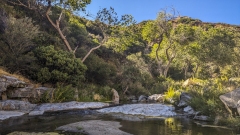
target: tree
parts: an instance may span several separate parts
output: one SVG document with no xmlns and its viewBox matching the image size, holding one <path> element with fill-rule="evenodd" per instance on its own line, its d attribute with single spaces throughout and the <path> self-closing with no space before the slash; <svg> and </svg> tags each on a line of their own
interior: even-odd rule
<svg viewBox="0 0 240 135">
<path fill-rule="evenodd" d="M 12 72 L 16 72 L 20 70 L 27 70 L 26 67 L 31 61 L 31 57 L 27 58 L 29 52 L 35 47 L 35 43 L 32 41 L 36 38 L 40 31 L 39 30 L 39 26 L 35 25 L 31 18 L 26 17 L 17 19 L 10 16 L 11 17 L 5 18 L 5 25 L 3 29 L 3 35 L 2 33 L 0 37 L 2 44 L 0 47 L 1 53 L 0 53 L 6 67 L 7 65 L 8 69 Z"/>
<path fill-rule="evenodd" d="M 74 54 L 77 48 L 77 47 L 74 49 L 73 50 L 69 43 L 66 37 L 63 33 L 60 27 L 60 22 L 62 18 L 63 13 L 67 11 L 73 12 L 75 11 L 84 10 L 87 4 L 90 4 L 91 0 L 57 0 L 51 1 L 53 0 L 45 0 L 47 1 L 38 0 L 17 0 L 18 1 L 6 0 L 10 3 L 21 6 L 25 7 L 31 10 L 41 10 L 41 9 L 45 10 L 44 6 L 46 9 L 45 15 L 48 20 L 50 23 L 57 31 L 64 43 L 68 51 Z M 58 17 L 59 18 L 54 21 L 50 16 L 52 13 L 51 8 L 53 7 L 57 7 L 61 8 L 61 11 Z M 38 11 L 41 12 L 43 11 Z"/>
<path fill-rule="evenodd" d="M 129 37 L 129 34 L 127 34 L 127 29 L 123 29 L 126 27 L 134 26 L 132 25 L 136 22 L 135 21 L 131 15 L 124 15 L 119 19 L 117 15 L 117 14 L 111 6 L 110 9 L 104 8 L 100 10 L 98 12 L 94 23 L 97 25 L 101 33 L 100 34 L 97 39 L 99 41 L 97 41 L 99 45 L 91 49 L 90 50 L 85 56 L 82 60 L 84 62 L 86 59 L 91 53 L 92 52 L 97 49 L 104 45 L 110 46 L 108 45 L 112 43 L 111 41 L 115 40 L 114 44 L 119 44 L 117 43 L 119 42 L 126 41 L 127 37 Z M 126 46 L 130 44 L 124 44 L 122 47 Z M 118 39 L 122 39 L 121 41 Z M 116 40 L 117 38 L 118 40 Z M 115 45 L 114 47 L 116 47 Z"/>
<path fill-rule="evenodd" d="M 142 33 L 143 39 L 145 39 L 148 43 L 148 45 L 152 47 L 152 51 L 150 55 L 153 58 L 155 58 L 158 64 L 158 67 L 160 75 L 161 76 L 167 77 L 167 74 L 171 64 L 176 57 L 177 54 L 179 49 L 179 46 L 185 44 L 189 44 L 186 42 L 190 41 L 191 33 L 190 29 L 184 25 L 178 25 L 174 24 L 175 15 L 175 11 L 173 9 L 173 14 L 170 14 L 166 13 L 166 10 L 163 10 L 163 11 L 159 13 L 157 18 L 156 20 L 147 22 L 146 24 L 143 28 Z"/>
</svg>

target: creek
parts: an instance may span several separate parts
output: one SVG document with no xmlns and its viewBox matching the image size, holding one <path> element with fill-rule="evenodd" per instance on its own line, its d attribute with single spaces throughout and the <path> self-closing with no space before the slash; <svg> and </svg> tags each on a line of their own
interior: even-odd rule
<svg viewBox="0 0 240 135">
<path fill-rule="evenodd" d="M 156 117 L 149 118 L 137 117 L 129 116 L 124 118 L 122 114 L 116 115 L 112 115 L 99 113 L 93 110 L 80 110 L 76 111 L 64 111 L 52 113 L 46 113 L 40 116 L 30 116 L 26 115 L 21 117 L 11 118 L 0 122 L 0 135 L 4 135 L 10 133 L 14 131 L 35 132 L 50 132 L 55 131 L 56 128 L 60 126 L 76 122 L 90 120 L 99 120 L 118 121 L 122 126 L 120 130 L 136 135 L 237 135 L 237 131 L 232 130 L 228 129 L 208 127 L 203 127 L 197 124 L 192 120 L 185 117 L 156 118 Z M 69 135 L 75 133 L 63 133 Z"/>
</svg>

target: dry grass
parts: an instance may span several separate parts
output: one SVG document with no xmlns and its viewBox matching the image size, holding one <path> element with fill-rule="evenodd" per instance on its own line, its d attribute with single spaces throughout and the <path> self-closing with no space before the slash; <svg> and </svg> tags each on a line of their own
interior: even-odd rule
<svg viewBox="0 0 240 135">
<path fill-rule="evenodd" d="M 8 72 L 2 67 L 0 67 L 0 76 L 5 75 L 14 77 L 24 82 L 33 84 L 37 85 L 39 84 L 36 84 L 32 81 L 21 75 L 17 74 L 12 74 Z"/>
</svg>

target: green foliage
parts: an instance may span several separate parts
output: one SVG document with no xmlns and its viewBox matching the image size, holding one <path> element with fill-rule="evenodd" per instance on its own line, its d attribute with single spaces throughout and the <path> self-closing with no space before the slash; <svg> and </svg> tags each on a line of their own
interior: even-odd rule
<svg viewBox="0 0 240 135">
<path fill-rule="evenodd" d="M 107 85 L 103 86 L 90 83 L 87 84 L 83 83 L 78 87 L 79 91 L 79 101 L 94 101 L 94 95 L 96 95 L 96 94 L 100 96 L 100 101 L 110 101 L 112 99 L 112 95 L 111 88 Z"/>
<path fill-rule="evenodd" d="M 53 83 L 62 82 L 69 83 L 75 85 L 76 85 L 81 81 L 84 79 L 84 74 L 87 68 L 82 63 L 79 59 L 73 57 L 72 53 L 67 52 L 60 50 L 55 50 L 53 46 L 49 46 L 45 47 L 40 47 L 35 50 L 35 55 L 38 60 L 39 64 L 42 68 L 37 72 L 37 80 L 43 83 L 49 82 Z"/>
<path fill-rule="evenodd" d="M 192 94 L 193 98 L 191 99 L 189 104 L 196 110 L 199 111 L 205 115 L 212 116 L 221 115 L 225 113 L 226 111 L 223 104 L 220 100 L 219 97 L 220 95 L 225 93 L 228 91 L 227 88 L 227 80 L 223 78 L 215 78 L 217 79 L 209 80 L 209 82 L 202 85 L 201 86 L 199 85 L 192 86 L 190 90 L 188 91 Z"/>
<path fill-rule="evenodd" d="M 39 26 L 35 25 L 31 18 L 26 17 L 24 18 L 17 19 L 12 17 L 7 17 L 9 18 L 5 18 L 5 24 L 3 30 L 3 34 L 0 35 L 0 55 L 2 59 L 2 61 L 1 65 L 3 65 L 8 68 L 9 72 L 16 72 L 28 70 L 30 69 L 29 65 L 32 65 L 29 63 L 33 62 L 34 58 L 32 54 L 30 53 L 31 49 L 35 47 L 36 45 L 33 41 L 37 36 L 39 33 Z"/>
<path fill-rule="evenodd" d="M 72 85 L 69 85 L 65 86 L 61 84 L 57 83 L 56 88 L 53 89 L 48 91 L 45 93 L 44 94 L 40 100 L 41 102 L 52 103 L 57 103 L 71 101 L 77 100 L 74 98 L 75 92 L 75 88 L 72 87 Z"/>
<path fill-rule="evenodd" d="M 165 97 L 164 96 L 164 101 L 169 102 L 167 103 L 172 103 L 176 102 L 180 100 L 180 95 L 181 93 L 180 92 L 175 90 L 173 87 L 169 87 L 167 91 L 167 92 L 164 93 Z"/>
<path fill-rule="evenodd" d="M 240 118 L 239 117 L 235 118 L 229 117 L 227 118 L 223 118 L 219 120 L 218 125 L 225 126 L 233 128 L 239 128 L 240 126 Z"/>
<path fill-rule="evenodd" d="M 114 64 L 110 63 L 108 63 L 102 59 L 100 58 L 96 55 L 91 55 L 85 62 L 86 65 L 88 69 L 86 72 L 86 79 L 91 82 L 93 82 L 100 85 L 108 85 L 111 81 L 116 75 L 117 70 Z"/>
</svg>

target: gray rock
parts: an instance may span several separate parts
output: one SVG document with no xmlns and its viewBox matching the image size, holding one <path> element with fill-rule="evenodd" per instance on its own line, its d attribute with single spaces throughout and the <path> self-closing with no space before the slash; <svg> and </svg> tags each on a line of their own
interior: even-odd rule
<svg viewBox="0 0 240 135">
<path fill-rule="evenodd" d="M 237 104 L 240 98 L 240 88 L 239 88 L 235 90 L 224 94 L 219 97 L 221 101 L 229 107 L 232 108 L 237 108 Z"/>
<path fill-rule="evenodd" d="M 240 99 L 237 104 L 237 109 L 239 116 L 240 114 Z"/>
<path fill-rule="evenodd" d="M 34 110 L 29 113 L 29 115 L 41 115 L 45 112 L 50 112 L 59 111 L 70 110 L 81 109 L 96 108 L 100 108 L 109 106 L 109 104 L 108 103 L 94 102 L 81 102 L 71 101 L 73 102 L 57 103 L 48 103 L 42 104 L 36 107 L 35 108 Z"/>
<path fill-rule="evenodd" d="M 132 103 L 137 103 L 139 101 L 137 100 L 132 100 L 131 99 Z"/>
<path fill-rule="evenodd" d="M 21 116 L 25 114 L 26 113 L 15 111 L 0 111 L 0 120 L 3 120 L 13 117 Z"/>
<path fill-rule="evenodd" d="M 155 94 L 150 96 L 149 96 L 147 100 L 150 102 L 159 102 L 163 103 L 164 101 L 164 96 L 161 94 Z"/>
<path fill-rule="evenodd" d="M 43 87 L 34 88 L 33 86 L 28 86 L 30 87 L 19 88 L 12 90 L 8 91 L 7 94 L 9 98 L 33 98 L 37 99 L 35 98 L 39 98 L 41 97 L 43 93 L 47 92 L 48 90 L 52 90 L 51 88 Z"/>
<path fill-rule="evenodd" d="M 177 106 L 180 107 L 184 107 L 188 106 L 188 102 L 191 101 L 189 100 L 193 98 L 188 94 L 189 93 L 184 92 L 182 94 L 181 92 L 180 99 L 180 100 Z"/>
<path fill-rule="evenodd" d="M 144 95 L 140 95 L 138 99 L 138 102 L 146 102 L 148 98 L 148 97 Z"/>
<path fill-rule="evenodd" d="M 32 104 L 28 102 L 24 101 L 14 100 L 8 100 L 4 101 L 1 101 L 0 104 L 0 110 L 4 110 L 7 111 L 12 110 L 16 110 L 27 113 L 34 109 L 36 106 L 36 104 Z"/>
<path fill-rule="evenodd" d="M 61 134 L 53 132 L 48 132 L 42 133 L 44 132 L 37 133 L 33 132 L 27 133 L 29 132 L 22 132 L 17 131 L 13 132 L 6 135 L 61 135 Z"/>
<path fill-rule="evenodd" d="M 118 92 L 114 89 L 111 90 L 113 94 L 112 98 L 112 102 L 115 104 L 119 104 L 119 96 Z"/>
<path fill-rule="evenodd" d="M 195 120 L 206 121 L 210 121 L 210 117 L 202 115 L 198 115 L 200 116 L 194 116 L 193 120 L 194 119 Z"/>
<path fill-rule="evenodd" d="M 174 112 L 175 108 L 174 107 L 170 105 L 158 104 L 129 104 L 127 105 L 119 106 L 106 108 L 98 110 L 97 110 L 98 112 L 107 113 L 121 113 L 129 115 L 139 115 L 148 116 L 152 116 L 169 117 L 178 115 Z"/>
<path fill-rule="evenodd" d="M 129 100 L 137 100 L 137 97 L 133 95 L 126 98 Z"/>
<path fill-rule="evenodd" d="M 240 88 L 237 89 L 232 91 L 219 96 L 220 100 L 225 104 L 226 109 L 230 112 L 232 111 L 229 109 L 235 109 L 239 110 L 238 104 L 240 97 Z M 238 112 L 240 116 L 240 111 L 238 111 Z"/>
<path fill-rule="evenodd" d="M 91 120 L 89 121 L 85 121 L 74 123 L 59 127 L 55 130 L 60 130 L 72 132 L 78 132 L 91 135 L 132 135 L 130 134 L 125 132 L 118 129 L 121 127 L 120 122 L 108 121 L 95 120 Z"/>
<path fill-rule="evenodd" d="M 4 75 L 0 76 L 0 93 L 6 91 L 8 87 L 19 88 L 27 87 L 25 86 L 28 85 L 24 82 L 14 77 L 10 76 L 9 76 Z"/>
<path fill-rule="evenodd" d="M 183 111 L 185 114 L 190 115 L 194 115 L 198 112 L 195 112 L 193 108 L 190 106 L 188 106 L 184 108 Z"/>
</svg>

